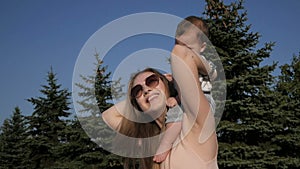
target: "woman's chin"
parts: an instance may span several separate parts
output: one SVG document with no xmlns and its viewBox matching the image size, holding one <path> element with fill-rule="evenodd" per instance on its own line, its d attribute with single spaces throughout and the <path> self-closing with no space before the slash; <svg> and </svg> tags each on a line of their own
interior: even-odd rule
<svg viewBox="0 0 300 169">
<path fill-rule="evenodd" d="M 166 107 L 166 101 L 165 97 L 156 97 L 154 98 L 153 98 L 149 101 L 150 105 L 149 109 L 143 113 L 150 115 L 148 116 L 150 116 L 154 119 L 156 119 L 161 116 L 161 114 L 165 111 Z"/>
</svg>

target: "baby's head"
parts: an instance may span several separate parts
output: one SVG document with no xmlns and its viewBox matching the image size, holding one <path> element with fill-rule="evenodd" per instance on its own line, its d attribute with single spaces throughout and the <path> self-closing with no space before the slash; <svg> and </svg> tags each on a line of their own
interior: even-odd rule
<svg viewBox="0 0 300 169">
<path fill-rule="evenodd" d="M 177 44 L 184 45 L 198 52 L 198 53 L 202 53 L 205 50 L 206 46 L 206 42 L 208 35 L 209 29 L 208 31 L 208 26 L 204 21 L 204 20 L 199 17 L 193 16 L 189 16 L 182 21 L 178 24 L 175 37 L 176 37 L 175 43 Z"/>
</svg>

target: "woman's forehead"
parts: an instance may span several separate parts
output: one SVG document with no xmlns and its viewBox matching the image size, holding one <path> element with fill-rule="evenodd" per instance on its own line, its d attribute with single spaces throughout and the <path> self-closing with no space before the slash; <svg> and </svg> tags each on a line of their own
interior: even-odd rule
<svg viewBox="0 0 300 169">
<path fill-rule="evenodd" d="M 151 75 L 155 73 L 152 72 L 143 72 L 141 73 L 135 77 L 133 84 L 136 85 L 136 84 L 140 84 L 144 83 L 145 79 Z"/>
</svg>

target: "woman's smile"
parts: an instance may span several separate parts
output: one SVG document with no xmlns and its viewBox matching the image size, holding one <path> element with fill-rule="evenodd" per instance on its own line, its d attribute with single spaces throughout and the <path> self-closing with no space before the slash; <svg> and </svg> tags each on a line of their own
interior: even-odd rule
<svg viewBox="0 0 300 169">
<path fill-rule="evenodd" d="M 158 97 L 160 95 L 156 92 L 153 92 L 152 95 L 151 93 L 147 99 L 148 103 L 149 102 Z"/>
</svg>

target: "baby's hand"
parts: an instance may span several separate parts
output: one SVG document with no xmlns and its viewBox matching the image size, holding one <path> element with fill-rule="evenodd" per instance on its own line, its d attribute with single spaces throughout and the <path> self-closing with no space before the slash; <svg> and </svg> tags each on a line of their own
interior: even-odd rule
<svg viewBox="0 0 300 169">
<path fill-rule="evenodd" d="M 176 99 L 173 97 L 169 97 L 166 102 L 166 105 L 171 108 L 177 105 L 178 104 Z"/>
</svg>

